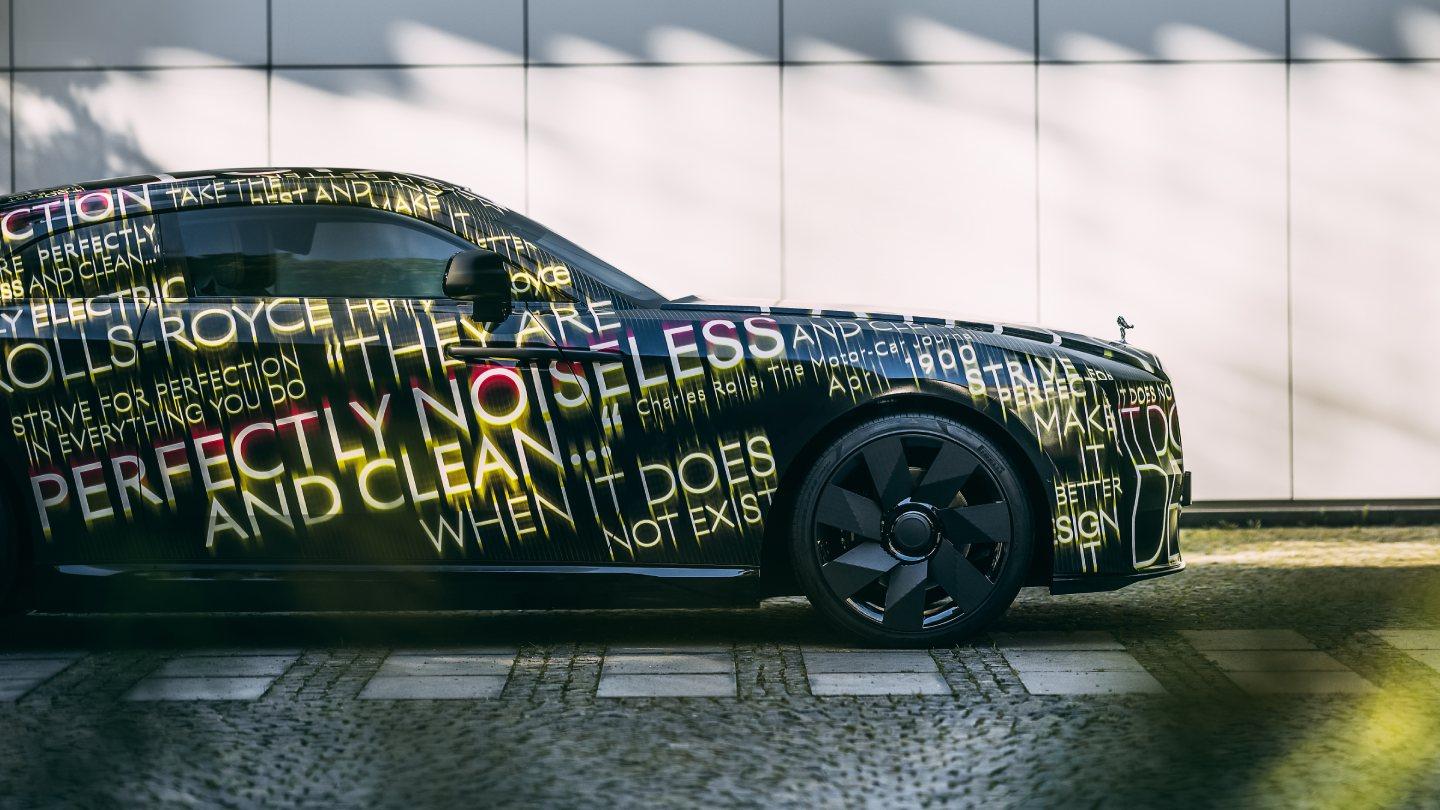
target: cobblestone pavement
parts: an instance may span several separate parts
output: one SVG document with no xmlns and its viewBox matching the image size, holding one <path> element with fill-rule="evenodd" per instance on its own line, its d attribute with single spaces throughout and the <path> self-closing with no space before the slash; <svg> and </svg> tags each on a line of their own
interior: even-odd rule
<svg viewBox="0 0 1440 810">
<path fill-rule="evenodd" d="M 1027 591 L 993 634 L 962 647 L 916 652 L 858 651 L 829 631 L 803 600 L 772 600 L 759 610 L 634 612 L 28 617 L 0 625 L 0 806 L 212 805 L 217 806 L 685 806 L 719 804 L 799 806 L 979 805 L 1154 806 L 1410 806 L 1440 803 L 1440 529 L 1192 531 L 1186 538 L 1190 572 L 1110 594 L 1058 597 Z"/>
</svg>

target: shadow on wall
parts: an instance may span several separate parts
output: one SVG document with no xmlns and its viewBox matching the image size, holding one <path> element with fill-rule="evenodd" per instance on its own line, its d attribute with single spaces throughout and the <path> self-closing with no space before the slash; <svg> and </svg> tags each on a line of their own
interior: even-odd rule
<svg viewBox="0 0 1440 810">
<path fill-rule="evenodd" d="M 431 65 L 421 70 L 280 69 L 276 78 L 297 96 L 267 133 L 263 78 L 248 70 L 215 70 L 194 83 L 150 71 L 17 75 L 14 188 L 26 188 L 90 177 L 216 165 L 303 162 L 367 164 L 400 170 L 417 161 L 463 172 L 457 179 L 524 208 L 523 170 L 513 171 L 515 139 L 524 153 L 525 89 L 503 71 L 465 75 L 438 66 L 518 66 L 528 52 L 532 64 L 655 63 L 774 63 L 783 48 L 789 62 L 1026 61 L 1032 56 L 1036 31 L 1032 4 L 1000 0 L 839 0 L 785 0 L 783 38 L 779 0 L 738 0 L 734 3 L 565 0 L 486 0 L 462 10 L 444 3 L 350 5 L 326 1 L 276 5 L 273 48 L 277 65 Z M 1147 0 L 1114 0 L 1099 11 L 1094 3 L 1041 1 L 1038 45 L 1043 59 L 1275 58 L 1284 54 L 1284 0 L 1156 4 Z M 1324 58 L 1436 56 L 1440 49 L 1440 0 L 1381 0 L 1361 5 L 1332 0 L 1291 0 L 1296 56 Z M 197 35 L 187 42 L 162 41 L 166 28 L 129 13 L 109 35 L 101 65 L 247 65 L 251 50 Z M 20 64 L 83 67 L 96 63 L 72 42 L 36 42 L 27 50 L 28 33 L 16 46 Z M 892 64 L 897 94 L 926 87 L 922 71 Z M 561 122 L 534 121 L 564 150 L 566 137 L 584 139 Z M 661 196 L 683 193 L 686 183 L 659 177 Z M 496 159 L 440 159 L 489 149 Z M 317 142 L 342 153 L 319 160 Z M 276 138 L 272 156 L 264 146 L 268 135 Z M 82 53 L 72 58 L 40 52 Z M 373 121 L 357 130 L 356 117 Z M 530 42 L 523 42 L 527 12 Z M 418 108 L 419 122 L 405 121 Z"/>
<path fill-rule="evenodd" d="M 14 79 L 14 186 L 21 190 L 58 185 L 89 179 L 163 170 L 161 165 L 142 148 L 134 126 L 124 118 L 107 115 L 105 96 L 113 92 L 106 79 L 109 74 L 59 73 L 38 81 L 23 77 Z"/>
<path fill-rule="evenodd" d="M 276 1 L 273 77 L 230 42 L 152 42 L 163 27 L 142 19 L 108 34 L 105 64 L 168 64 L 169 70 L 27 71 L 15 76 L 15 186 L 25 188 L 108 175 L 271 163 L 357 166 L 415 171 L 456 181 L 535 216 L 667 293 L 853 304 L 863 309 L 939 311 L 964 318 L 1033 321 L 1111 337 L 1117 310 L 1141 326 L 1133 339 L 1165 357 L 1186 405 L 1186 434 L 1202 498 L 1435 496 L 1440 472 L 1393 463 L 1440 448 L 1440 380 L 1415 380 L 1436 310 L 1440 168 L 1430 147 L 1440 122 L 1433 63 L 1394 61 L 1294 65 L 1288 85 L 1280 56 L 1342 60 L 1440 58 L 1440 0 L 1192 0 L 1039 0 L 1038 48 L 1044 61 L 1101 63 L 1033 67 L 1036 4 L 1003 0 L 785 0 L 783 33 L 777 0 L 488 0 L 469 5 Z M 1352 333 L 1384 324 L 1393 351 L 1378 354 Z M 1364 390 L 1336 369 L 1369 369 Z M 92 51 L 51 42 L 59 60 Z M 774 66 L 784 48 L 785 86 Z M 1356 290 L 1357 267 L 1372 275 Z"/>
<path fill-rule="evenodd" d="M 780 0 L 741 0 L 723 5 L 694 0 L 660 3 L 637 0 L 484 0 L 463 9 L 441 2 L 348 5 L 335 0 L 276 5 L 273 48 L 277 65 L 519 65 L 528 51 L 532 64 L 619 63 L 773 63 L 781 52 Z M 21 74 L 16 84 L 16 189 L 94 176 L 264 162 L 264 121 L 258 129 L 244 120 L 265 110 L 257 78 L 222 78 L 228 70 L 209 74 L 222 87 L 196 87 L 196 95 L 224 101 L 239 114 L 226 116 L 185 97 L 187 89 L 156 73 L 127 71 L 88 75 Z M 789 62 L 1027 61 L 1036 45 L 1032 4 L 998 0 L 784 0 L 783 50 Z M 1283 56 L 1286 0 L 1154 3 L 1149 0 L 1114 0 L 1105 4 L 1040 0 L 1039 50 L 1043 60 L 1274 58 Z M 1334 0 L 1290 0 L 1295 56 L 1310 58 L 1429 57 L 1440 55 L 1440 0 L 1379 0 L 1361 5 Z M 315 104 L 322 111 L 306 121 L 303 108 L 285 111 L 315 138 L 339 135 L 361 155 L 368 140 L 384 141 L 383 129 L 407 129 L 400 112 L 406 105 L 464 107 L 454 94 L 434 89 L 446 81 L 414 72 L 362 68 L 284 70 L 282 80 L 314 93 L 374 107 L 375 125 L 357 133 L 346 115 L 333 127 L 335 105 Z M 198 35 L 186 42 L 163 41 L 168 27 L 129 12 L 107 34 L 102 65 L 249 65 L 263 46 L 241 46 Z M 465 76 L 447 84 L 471 87 L 471 104 L 446 120 L 486 118 L 480 129 L 524 129 L 523 89 L 517 113 L 507 86 L 491 104 L 485 85 L 509 83 Z M 22 37 L 16 48 L 20 64 L 85 67 L 96 63 L 85 49 L 64 41 L 64 27 L 47 43 Z M 422 126 L 426 154 L 467 151 L 474 134 L 429 119 Z M 404 168 L 394 148 L 376 154 L 388 168 Z M 58 16 L 64 10 L 16 14 L 22 28 L 28 16 Z M 901 84 L 918 72 L 896 64 Z M 484 173 L 457 178 L 483 188 Z M 164 123 L 149 128 L 141 120 L 149 115 Z M 530 42 L 522 42 L 527 13 Z M 184 111 L 201 106 L 193 120 Z"/>
</svg>

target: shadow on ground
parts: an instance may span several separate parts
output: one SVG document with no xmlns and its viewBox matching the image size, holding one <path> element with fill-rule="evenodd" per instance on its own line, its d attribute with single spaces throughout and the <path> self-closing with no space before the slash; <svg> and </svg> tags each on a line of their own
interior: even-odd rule
<svg viewBox="0 0 1440 810">
<path fill-rule="evenodd" d="M 1025 590 L 996 630 L 1098 629 L 1137 635 L 1203 627 L 1306 627 L 1359 630 L 1390 625 L 1430 624 L 1440 619 L 1440 529 L 1314 529 L 1210 531 L 1192 533 L 1187 551 L 1192 561 L 1187 572 L 1114 592 L 1056 597 L 1039 588 Z M 13 618 L 0 625 L 0 649 L 123 649 L 127 648 L 368 646 L 393 647 L 578 643 L 621 644 L 695 643 L 850 644 L 848 639 L 829 628 L 802 598 L 770 599 L 758 609 L 568 611 L 501 611 L 284 613 L 35 615 Z"/>
</svg>

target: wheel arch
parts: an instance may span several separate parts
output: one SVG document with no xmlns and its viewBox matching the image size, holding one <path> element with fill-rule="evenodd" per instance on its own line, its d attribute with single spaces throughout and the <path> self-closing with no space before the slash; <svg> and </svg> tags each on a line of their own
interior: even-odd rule
<svg viewBox="0 0 1440 810">
<path fill-rule="evenodd" d="M 899 388 L 869 400 L 838 415 L 814 429 L 782 472 L 774 503 L 768 513 L 761 552 L 761 581 L 765 596 L 799 594 L 799 587 L 792 570 L 788 545 L 796 492 L 818 457 L 839 437 L 861 423 L 878 417 L 901 412 L 930 414 L 951 418 L 993 440 L 1015 467 L 1025 486 L 1034 511 L 1035 548 L 1025 585 L 1049 585 L 1053 575 L 1053 524 L 1048 491 L 1054 480 L 1054 468 L 1027 430 L 1013 420 L 1003 421 L 976 407 L 945 383 L 934 383 L 928 386 Z"/>
</svg>

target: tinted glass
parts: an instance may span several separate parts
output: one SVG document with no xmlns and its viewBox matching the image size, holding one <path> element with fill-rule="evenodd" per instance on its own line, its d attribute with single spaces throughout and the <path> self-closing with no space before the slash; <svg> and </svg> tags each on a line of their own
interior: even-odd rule
<svg viewBox="0 0 1440 810">
<path fill-rule="evenodd" d="M 271 208 L 239 207 L 190 211 L 177 214 L 178 237 L 172 250 L 185 258 L 193 296 L 268 296 L 373 298 L 396 297 L 441 298 L 444 267 L 450 256 L 471 246 L 460 238 L 425 223 L 383 211 L 335 206 L 287 206 Z"/>
<path fill-rule="evenodd" d="M 508 211 L 498 219 L 503 227 L 553 254 L 574 269 L 639 302 L 648 303 L 664 301 L 664 296 L 542 225 L 516 212 Z"/>
<path fill-rule="evenodd" d="M 130 293 L 138 288 L 153 287 L 163 284 L 164 271 L 158 229 L 152 216 L 113 219 L 51 234 L 28 242 L 0 263 L 0 302 L 26 298 L 85 298 Z"/>
</svg>

